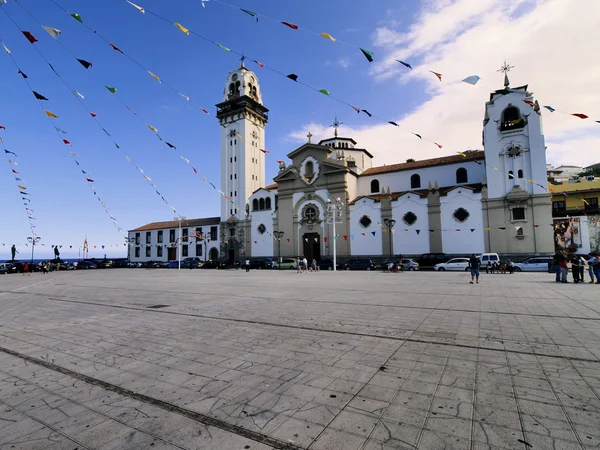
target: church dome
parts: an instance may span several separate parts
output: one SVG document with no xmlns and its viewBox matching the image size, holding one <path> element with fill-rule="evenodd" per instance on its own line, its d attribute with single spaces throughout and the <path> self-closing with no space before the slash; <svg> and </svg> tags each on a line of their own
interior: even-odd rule
<svg viewBox="0 0 600 450">
<path fill-rule="evenodd" d="M 262 96 L 256 74 L 246 68 L 243 61 L 241 67 L 229 73 L 224 92 L 223 101 L 233 100 L 241 97 L 246 96 L 252 99 L 262 105 Z"/>
</svg>

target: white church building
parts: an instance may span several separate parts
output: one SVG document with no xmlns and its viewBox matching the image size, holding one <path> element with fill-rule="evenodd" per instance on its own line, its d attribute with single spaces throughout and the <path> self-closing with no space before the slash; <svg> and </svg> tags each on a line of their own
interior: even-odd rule
<svg viewBox="0 0 600 450">
<path fill-rule="evenodd" d="M 508 257 L 554 253 L 551 200 L 547 187 L 545 145 L 539 108 L 527 86 L 510 87 L 507 75 L 503 88 L 492 93 L 485 107 L 483 126 L 483 151 L 471 151 L 432 159 L 381 166 L 373 165 L 374 155 L 351 138 L 339 136 L 337 126 L 333 137 L 313 144 L 310 133 L 307 142 L 287 155 L 289 162 L 280 161 L 280 171 L 268 186 L 265 182 L 265 133 L 269 110 L 264 106 L 257 76 L 243 65 L 228 75 L 222 102 L 216 105 L 221 135 L 221 217 L 183 221 L 179 240 L 179 222 L 157 222 L 129 231 L 131 261 L 176 259 L 179 245 L 183 256 L 240 261 L 249 258 L 277 256 L 279 246 L 283 257 L 305 256 L 309 259 L 332 256 L 334 244 L 338 257 L 367 256 L 378 259 L 391 255 L 419 255 L 425 253 L 445 253 L 453 256 L 492 251 Z M 158 235 L 169 236 L 169 242 L 158 239 Z"/>
</svg>

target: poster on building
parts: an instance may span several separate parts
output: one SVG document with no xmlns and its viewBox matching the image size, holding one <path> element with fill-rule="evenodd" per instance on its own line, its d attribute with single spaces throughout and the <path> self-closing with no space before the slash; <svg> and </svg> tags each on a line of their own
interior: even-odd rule
<svg viewBox="0 0 600 450">
<path fill-rule="evenodd" d="M 581 225 L 580 218 L 562 218 L 558 219 L 554 219 L 554 235 L 555 251 L 563 251 L 578 252 L 582 245 Z"/>
<path fill-rule="evenodd" d="M 590 250 L 593 252 L 600 252 L 600 215 L 591 215 L 587 217 L 588 221 L 588 226 L 590 239 Z"/>
</svg>

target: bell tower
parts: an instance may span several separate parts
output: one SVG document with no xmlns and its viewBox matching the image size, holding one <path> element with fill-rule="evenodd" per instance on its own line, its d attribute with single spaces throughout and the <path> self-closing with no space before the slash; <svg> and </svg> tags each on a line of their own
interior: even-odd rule
<svg viewBox="0 0 600 450">
<path fill-rule="evenodd" d="M 504 75 L 504 87 L 490 94 L 490 100 L 486 103 L 483 125 L 483 142 L 485 154 L 486 174 L 486 186 L 482 192 L 483 211 L 485 228 L 485 245 L 486 251 L 510 255 L 527 253 L 534 254 L 550 253 L 554 252 L 552 225 L 551 195 L 548 191 L 546 168 L 546 154 L 540 108 L 532 93 L 528 91 L 528 86 L 510 87 L 508 73 L 513 67 L 505 63 L 500 70 Z"/>
<path fill-rule="evenodd" d="M 260 150 L 265 148 L 265 128 L 268 121 L 268 109 L 263 106 L 261 90 L 255 73 L 247 69 L 242 58 L 241 67 L 229 73 L 224 90 L 222 102 L 216 105 L 217 109 L 217 117 L 220 123 L 221 190 L 227 198 L 221 197 L 221 221 L 225 222 L 234 218 L 240 221 L 246 220 L 246 206 L 249 198 L 254 191 L 265 186 L 265 154 Z"/>
</svg>

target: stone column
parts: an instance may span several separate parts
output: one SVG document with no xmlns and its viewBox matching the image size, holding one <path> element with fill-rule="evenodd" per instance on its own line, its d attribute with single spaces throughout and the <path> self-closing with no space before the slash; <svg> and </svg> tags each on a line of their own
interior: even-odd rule
<svg viewBox="0 0 600 450">
<path fill-rule="evenodd" d="M 430 182 L 428 188 L 428 214 L 429 228 L 434 231 L 428 231 L 430 238 L 430 252 L 435 253 L 439 253 L 443 252 L 442 237 L 441 206 L 438 182 L 436 181 L 433 187 Z"/>
<path fill-rule="evenodd" d="M 394 234 L 385 226 L 384 219 L 393 219 L 393 213 L 392 206 L 391 191 L 388 186 L 388 191 L 386 194 L 385 189 L 382 189 L 381 198 L 381 215 L 382 231 L 385 230 L 386 231 L 381 233 L 382 245 L 383 253 L 382 257 L 389 257 L 390 253 L 390 249 L 393 256 L 394 254 Z M 391 244 L 391 249 L 390 248 L 390 242 Z"/>
</svg>

